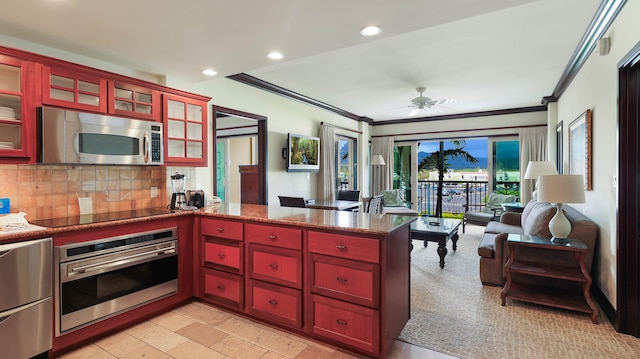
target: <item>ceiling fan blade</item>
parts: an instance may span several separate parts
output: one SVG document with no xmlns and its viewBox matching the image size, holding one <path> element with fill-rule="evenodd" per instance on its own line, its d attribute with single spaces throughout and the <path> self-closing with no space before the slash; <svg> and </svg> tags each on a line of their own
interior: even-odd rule
<svg viewBox="0 0 640 359">
<path fill-rule="evenodd" d="M 409 113 L 408 117 L 415 116 L 420 110 L 420 109 L 416 107 L 417 108 L 415 108 Z"/>
<path fill-rule="evenodd" d="M 443 99 L 431 101 L 432 106 L 433 105 L 448 104 L 457 102 L 457 99 L 453 98 L 448 98 L 450 99 Z"/>
</svg>

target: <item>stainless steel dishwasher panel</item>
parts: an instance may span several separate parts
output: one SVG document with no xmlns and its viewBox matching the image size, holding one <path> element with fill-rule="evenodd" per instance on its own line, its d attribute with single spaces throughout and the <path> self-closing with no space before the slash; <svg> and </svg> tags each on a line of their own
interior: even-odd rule
<svg viewBox="0 0 640 359">
<path fill-rule="evenodd" d="M 53 330 L 52 301 L 51 296 L 42 300 L 12 309 L 4 312 L 0 312 L 0 356 L 4 359 L 21 359 L 30 358 L 48 351 L 52 346 Z"/>
<path fill-rule="evenodd" d="M 0 291 L 0 313 L 27 304 L 52 296 L 52 238 L 41 239 L 0 245 L 0 283 L 2 287 Z"/>
</svg>

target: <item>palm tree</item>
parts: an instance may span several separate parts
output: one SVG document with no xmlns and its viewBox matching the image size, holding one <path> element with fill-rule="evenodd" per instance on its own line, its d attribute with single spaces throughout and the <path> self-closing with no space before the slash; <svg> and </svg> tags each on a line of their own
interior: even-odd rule
<svg viewBox="0 0 640 359">
<path fill-rule="evenodd" d="M 471 163 L 476 163 L 479 161 L 464 149 L 466 142 L 463 140 L 451 140 L 450 142 L 455 146 L 454 148 L 445 150 L 443 141 L 440 141 L 439 146 L 439 150 L 434 152 L 429 156 L 424 158 L 418 165 L 418 169 L 434 170 L 434 169 L 438 171 L 438 178 L 437 199 L 435 217 L 442 217 L 442 206 L 444 173 L 448 170 L 450 165 L 448 161 L 449 159 L 462 158 Z"/>
</svg>

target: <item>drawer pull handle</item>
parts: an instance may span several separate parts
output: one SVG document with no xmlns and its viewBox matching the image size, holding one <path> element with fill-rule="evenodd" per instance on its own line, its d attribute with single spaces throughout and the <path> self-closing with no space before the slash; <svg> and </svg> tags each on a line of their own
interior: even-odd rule
<svg viewBox="0 0 640 359">
<path fill-rule="evenodd" d="M 223 292 L 225 290 L 225 286 L 223 285 L 218 285 L 217 287 L 219 291 Z"/>
<path fill-rule="evenodd" d="M 339 244 L 335 246 L 337 247 L 336 248 L 342 251 L 346 251 L 347 247 L 347 246 Z"/>
<path fill-rule="evenodd" d="M 269 264 L 270 268 L 274 270 L 277 270 L 278 269 L 278 265 L 274 263 L 270 263 L 272 264 Z"/>
<path fill-rule="evenodd" d="M 345 326 L 347 325 L 347 321 L 341 319 L 337 319 L 336 322 L 337 324 L 341 326 Z"/>
<path fill-rule="evenodd" d="M 346 284 L 348 281 L 348 279 L 343 277 L 337 277 L 337 279 L 336 277 L 337 281 L 343 284 Z"/>
<path fill-rule="evenodd" d="M 217 254 L 220 259 L 224 259 L 225 258 L 225 254 L 223 253 L 219 253 Z"/>
<path fill-rule="evenodd" d="M 224 232 L 224 228 L 220 227 L 218 227 L 217 230 L 219 232 Z"/>
<path fill-rule="evenodd" d="M 278 301 L 276 300 L 272 299 L 267 302 L 272 305 L 277 305 L 278 303 Z"/>
<path fill-rule="evenodd" d="M 275 235 L 269 235 L 268 238 L 273 241 L 276 241 L 277 240 L 277 236 Z"/>
</svg>

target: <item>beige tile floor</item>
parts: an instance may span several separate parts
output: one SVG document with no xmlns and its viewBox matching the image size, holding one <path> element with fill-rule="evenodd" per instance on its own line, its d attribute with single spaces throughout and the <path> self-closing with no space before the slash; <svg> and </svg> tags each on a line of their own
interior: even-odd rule
<svg viewBox="0 0 640 359">
<path fill-rule="evenodd" d="M 209 358 L 214 359 L 358 359 L 362 357 L 274 328 L 199 302 L 192 302 L 120 332 L 99 340 L 58 357 L 64 359 L 76 359 L 87 358 L 96 359 L 119 358 L 127 359 L 140 358 L 160 359 L 164 358 L 191 359 Z M 448 359 L 453 357 L 398 341 L 397 340 L 386 359 Z"/>
</svg>

